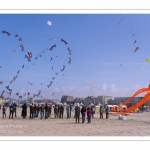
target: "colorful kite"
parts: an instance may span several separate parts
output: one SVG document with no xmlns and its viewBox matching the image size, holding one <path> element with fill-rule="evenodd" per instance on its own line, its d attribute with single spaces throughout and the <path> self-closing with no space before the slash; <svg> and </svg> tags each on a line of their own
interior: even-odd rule
<svg viewBox="0 0 150 150">
<path fill-rule="evenodd" d="M 136 47 L 136 48 L 134 52 L 137 52 L 135 51 L 139 50 L 139 47 Z"/>
</svg>

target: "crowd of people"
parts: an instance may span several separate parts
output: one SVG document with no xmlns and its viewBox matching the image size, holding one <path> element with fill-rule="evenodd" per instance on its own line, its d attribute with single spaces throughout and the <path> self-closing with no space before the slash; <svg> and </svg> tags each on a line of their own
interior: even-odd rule
<svg viewBox="0 0 150 150">
<path fill-rule="evenodd" d="M 43 118 L 47 119 L 51 116 L 52 110 L 53 108 L 54 110 L 54 117 L 56 118 L 63 119 L 64 113 L 64 109 L 65 109 L 63 105 L 54 105 L 54 108 L 50 105 L 46 103 L 45 105 L 43 104 L 37 104 L 31 103 L 33 104 L 29 105 L 29 118 L 31 119 L 38 118 L 40 115 L 40 119 L 44 119 Z M 72 105 L 67 105 L 66 108 L 66 113 L 67 119 L 70 119 L 71 117 L 72 112 L 74 112 L 75 123 L 80 123 L 80 115 L 81 113 L 82 123 L 86 122 L 85 121 L 85 119 L 87 115 L 87 123 L 91 123 L 91 118 L 94 118 L 95 111 L 93 107 L 83 105 L 81 109 L 79 105 L 72 107 Z M 12 103 L 9 107 L 9 119 L 12 118 L 12 119 L 17 116 L 17 107 L 16 103 Z M 109 115 L 109 108 L 107 105 L 105 109 L 101 106 L 100 105 L 99 111 L 100 115 L 100 119 L 104 119 L 103 118 L 104 111 L 106 114 L 106 119 L 108 119 Z M 22 106 L 21 117 L 24 119 L 26 119 L 27 115 L 27 109 L 28 107 L 26 103 L 25 102 Z M 3 118 L 6 118 L 6 107 L 7 106 L 3 105 L 2 110 Z"/>
</svg>

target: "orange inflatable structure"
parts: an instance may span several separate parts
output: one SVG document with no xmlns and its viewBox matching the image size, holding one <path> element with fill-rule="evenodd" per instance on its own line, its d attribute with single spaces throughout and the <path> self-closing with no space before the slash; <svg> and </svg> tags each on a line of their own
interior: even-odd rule
<svg viewBox="0 0 150 150">
<path fill-rule="evenodd" d="M 124 102 L 118 105 L 120 109 L 118 110 L 120 111 L 115 113 L 120 114 L 128 114 L 134 111 L 144 104 L 146 101 L 150 100 L 150 87 L 146 88 L 143 88 L 137 91 L 132 97 L 128 99 Z M 126 105 L 128 103 L 135 97 L 141 93 L 144 93 L 142 92 L 147 92 L 147 93 L 139 102 L 134 105 L 130 107 L 125 109 L 121 109 L 121 106 Z"/>
</svg>

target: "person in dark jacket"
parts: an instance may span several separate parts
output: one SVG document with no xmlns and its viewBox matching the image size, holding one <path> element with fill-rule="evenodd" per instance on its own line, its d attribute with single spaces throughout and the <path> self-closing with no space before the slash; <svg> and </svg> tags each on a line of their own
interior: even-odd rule
<svg viewBox="0 0 150 150">
<path fill-rule="evenodd" d="M 3 117 L 4 119 L 4 115 L 6 119 L 6 108 L 4 104 L 2 108 Z"/>
<path fill-rule="evenodd" d="M 85 119 L 86 109 L 84 105 L 83 106 L 81 110 L 82 118 L 82 123 L 86 122 L 85 121 Z"/>
<path fill-rule="evenodd" d="M 38 105 L 34 104 L 34 110 L 33 113 L 35 119 L 37 115 L 37 106 Z"/>
<path fill-rule="evenodd" d="M 62 104 L 59 109 L 60 119 L 62 118 L 63 119 L 64 108 Z"/>
<path fill-rule="evenodd" d="M 12 119 L 13 119 L 14 109 L 14 107 L 12 103 L 9 108 L 10 108 L 10 112 L 9 117 L 9 120 L 11 115 L 12 115 Z"/>
<path fill-rule="evenodd" d="M 32 118 L 33 119 L 34 110 L 34 106 L 33 102 L 31 106 L 30 104 L 30 120 Z"/>
<path fill-rule="evenodd" d="M 75 113 L 76 122 L 77 124 L 77 120 L 79 124 L 80 113 L 80 109 L 79 105 L 75 107 Z"/>
<path fill-rule="evenodd" d="M 70 119 L 71 117 L 72 106 L 70 104 Z"/>
<path fill-rule="evenodd" d="M 106 119 L 108 119 L 109 115 L 109 107 L 107 105 L 105 110 L 106 114 Z"/>
<path fill-rule="evenodd" d="M 43 118 L 44 108 L 43 103 L 40 107 L 40 114 L 41 120 Z"/>
<path fill-rule="evenodd" d="M 27 115 L 27 106 L 25 102 L 24 105 L 22 107 L 22 115 L 20 115 L 24 118 L 22 119 L 25 119 Z"/>
<path fill-rule="evenodd" d="M 38 104 L 37 107 L 37 112 L 36 117 L 40 116 L 39 115 L 40 108 L 40 104 Z"/>
<path fill-rule="evenodd" d="M 14 101 L 14 105 L 13 103 L 14 107 L 14 111 L 15 115 L 16 118 L 16 115 L 17 111 L 16 113 L 17 105 Z"/>
<path fill-rule="evenodd" d="M 44 108 L 45 110 L 45 119 L 49 118 L 48 117 L 48 105 L 46 104 Z"/>
</svg>

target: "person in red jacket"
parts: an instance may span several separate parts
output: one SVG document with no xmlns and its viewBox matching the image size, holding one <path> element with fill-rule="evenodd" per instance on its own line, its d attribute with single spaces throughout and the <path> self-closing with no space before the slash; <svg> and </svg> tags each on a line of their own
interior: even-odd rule
<svg viewBox="0 0 150 150">
<path fill-rule="evenodd" d="M 92 123 L 91 122 L 92 111 L 90 107 L 89 109 L 88 107 L 87 112 L 88 123 Z"/>
</svg>

